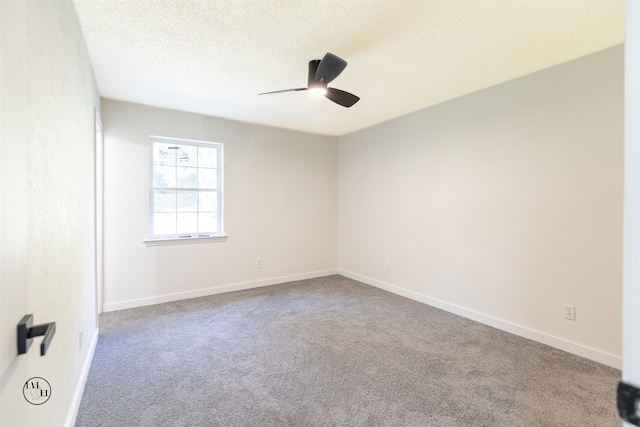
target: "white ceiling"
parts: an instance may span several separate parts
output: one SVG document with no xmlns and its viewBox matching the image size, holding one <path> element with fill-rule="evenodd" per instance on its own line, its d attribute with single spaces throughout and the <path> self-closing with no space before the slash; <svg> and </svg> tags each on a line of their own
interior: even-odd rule
<svg viewBox="0 0 640 427">
<path fill-rule="evenodd" d="M 454 1 L 250 0 L 246 1 L 120 0 L 74 0 L 85 37 L 100 93 L 104 97 L 250 122 L 329 135 L 341 135 L 624 42 L 625 2 L 616 0 Z M 324 98 L 312 98 L 305 91 L 258 96 L 260 92 L 306 86 L 308 61 L 322 58 L 327 51 L 348 61 L 347 69 L 329 85 L 358 95 L 362 99 L 351 108 L 344 108 Z"/>
</svg>

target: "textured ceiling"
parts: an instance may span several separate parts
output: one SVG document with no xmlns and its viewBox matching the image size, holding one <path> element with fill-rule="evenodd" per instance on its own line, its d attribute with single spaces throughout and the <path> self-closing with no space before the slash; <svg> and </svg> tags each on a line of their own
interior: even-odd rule
<svg viewBox="0 0 640 427">
<path fill-rule="evenodd" d="M 609 0 L 499 1 L 299 1 L 284 0 L 228 1 L 210 0 L 206 1 L 74 0 L 85 37 L 100 93 L 104 97 L 328 135 L 341 135 L 624 42 L 625 2 Z M 308 61 L 321 58 L 327 52 L 331 52 L 349 61 L 346 70 L 329 85 L 361 96 L 360 102 L 347 109 L 324 98 L 314 98 L 303 92 L 257 96 L 261 92 L 306 86 Z"/>
</svg>

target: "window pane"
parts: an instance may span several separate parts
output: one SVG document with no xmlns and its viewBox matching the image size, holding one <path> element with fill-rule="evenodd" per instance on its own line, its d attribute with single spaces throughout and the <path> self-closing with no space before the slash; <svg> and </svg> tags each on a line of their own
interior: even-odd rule
<svg viewBox="0 0 640 427">
<path fill-rule="evenodd" d="M 199 213 L 198 218 L 198 232 L 200 233 L 217 232 L 217 215 L 214 213 Z"/>
<path fill-rule="evenodd" d="M 152 161 L 151 195 L 152 201 L 151 211 L 152 235 L 159 237 L 195 236 L 199 234 L 209 234 L 221 232 L 220 216 L 218 212 L 222 210 L 219 197 L 222 183 L 222 145 L 215 143 L 208 144 L 203 142 L 157 137 L 151 137 Z"/>
<path fill-rule="evenodd" d="M 181 145 L 178 151 L 177 156 L 177 164 L 180 166 L 189 166 L 196 167 L 198 158 L 198 147 L 192 146 L 187 146 Z"/>
<path fill-rule="evenodd" d="M 176 234 L 176 213 L 154 213 L 154 222 L 153 231 L 155 235 Z"/>
<path fill-rule="evenodd" d="M 198 188 L 215 189 L 217 188 L 217 175 L 216 177 L 217 169 L 199 169 L 198 174 Z"/>
<path fill-rule="evenodd" d="M 177 233 L 195 233 L 197 229 L 197 214 L 193 213 L 177 213 Z"/>
<path fill-rule="evenodd" d="M 157 143 L 153 143 L 153 160 L 154 164 L 159 165 L 176 165 L 176 154 L 177 150 L 169 147 L 176 147 L 176 144 Z"/>
<path fill-rule="evenodd" d="M 198 192 L 194 191 L 179 191 L 177 195 L 177 212 L 198 212 Z M 191 231 L 195 231 L 195 226 Z"/>
<path fill-rule="evenodd" d="M 177 175 L 176 188 L 197 188 L 197 183 L 198 169 L 191 167 L 182 167 L 178 166 L 177 169 Z"/>
<path fill-rule="evenodd" d="M 217 168 L 217 149 L 213 148 L 203 147 L 198 147 L 198 167 L 205 168 Z"/>
<path fill-rule="evenodd" d="M 175 212 L 176 208 L 176 191 L 158 190 L 154 190 L 154 212 Z"/>
<path fill-rule="evenodd" d="M 217 192 L 208 192 L 200 191 L 199 194 L 199 203 L 198 207 L 199 211 L 204 212 L 217 212 Z"/>
<path fill-rule="evenodd" d="M 154 166 L 154 187 L 175 187 L 175 166 Z"/>
</svg>

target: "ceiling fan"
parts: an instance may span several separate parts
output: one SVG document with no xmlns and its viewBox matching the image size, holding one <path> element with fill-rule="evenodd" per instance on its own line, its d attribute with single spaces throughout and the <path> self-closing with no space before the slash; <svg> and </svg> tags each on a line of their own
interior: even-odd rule
<svg viewBox="0 0 640 427">
<path fill-rule="evenodd" d="M 319 95 L 323 95 L 330 100 L 338 104 L 348 108 L 358 102 L 360 98 L 348 92 L 333 88 L 327 87 L 327 84 L 336 78 L 345 69 L 347 62 L 335 55 L 328 53 L 320 60 L 312 60 L 309 62 L 308 85 L 307 87 L 280 90 L 276 91 L 260 93 L 259 95 L 308 90 L 310 94 Z"/>
</svg>

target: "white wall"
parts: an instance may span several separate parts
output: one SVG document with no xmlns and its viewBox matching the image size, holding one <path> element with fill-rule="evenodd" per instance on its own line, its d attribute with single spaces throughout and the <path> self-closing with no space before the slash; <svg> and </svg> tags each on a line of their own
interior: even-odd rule
<svg viewBox="0 0 640 427">
<path fill-rule="evenodd" d="M 344 274 L 532 338 L 620 367 L 623 168 L 623 46 L 618 46 L 344 136 L 339 141 L 339 268 Z M 576 321 L 563 320 L 563 303 L 576 305 Z M 391 262 L 391 272 L 385 272 L 384 262 Z"/>
<path fill-rule="evenodd" d="M 321 136 L 105 99 L 102 104 L 105 144 L 105 252 L 104 302 L 106 311 L 274 283 L 284 280 L 336 273 L 337 263 L 337 138 Z M 149 135 L 155 135 L 224 143 L 225 229 L 228 239 L 222 242 L 147 247 L 143 242 L 148 233 Z M 263 268 L 255 268 L 256 258 L 263 259 Z"/>
<path fill-rule="evenodd" d="M 99 98 L 75 11 L 70 1 L 2 2 L 2 202 L 2 317 L 0 381 L 1 405 L 0 426 L 62 426 L 73 421 L 97 334 L 95 296 L 93 184 L 94 174 L 94 107 L 99 107 Z M 41 358 L 38 347 L 41 339 L 37 337 L 28 354 L 16 356 L 16 324 L 26 313 L 32 313 L 36 324 L 56 321 L 57 330 L 46 356 Z M 52 393 L 50 401 L 40 406 L 30 405 L 22 396 L 23 385 L 30 377 L 44 377 L 51 385 Z M 80 351 L 79 332 L 84 330 L 84 345 Z"/>
</svg>

